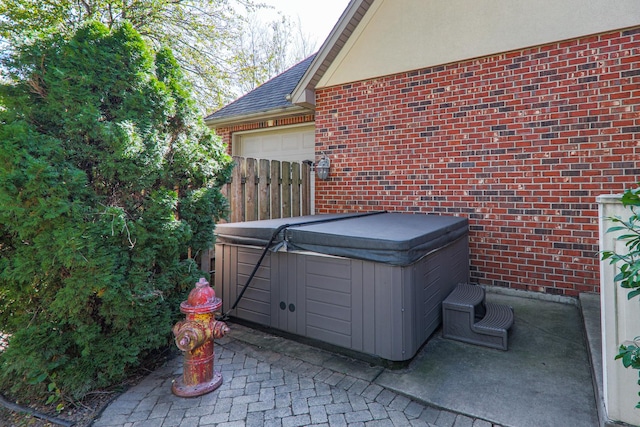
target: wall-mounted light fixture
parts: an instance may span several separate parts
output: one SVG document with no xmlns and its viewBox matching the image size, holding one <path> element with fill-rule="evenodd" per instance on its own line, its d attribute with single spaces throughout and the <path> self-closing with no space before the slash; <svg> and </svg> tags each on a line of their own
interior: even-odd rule
<svg viewBox="0 0 640 427">
<path fill-rule="evenodd" d="M 323 151 L 322 157 L 315 166 L 316 176 L 321 180 L 325 180 L 328 178 L 330 169 L 330 161 Z"/>
</svg>

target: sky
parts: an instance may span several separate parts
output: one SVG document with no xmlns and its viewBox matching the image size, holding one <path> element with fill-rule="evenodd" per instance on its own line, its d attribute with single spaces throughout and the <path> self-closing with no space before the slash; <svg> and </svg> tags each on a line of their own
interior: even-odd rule
<svg viewBox="0 0 640 427">
<path fill-rule="evenodd" d="M 309 34 L 315 43 L 318 49 L 328 36 L 330 32 L 349 3 L 349 0 L 261 0 L 258 2 L 272 6 L 277 10 L 290 17 L 294 23 L 300 19 L 305 34 Z"/>
</svg>

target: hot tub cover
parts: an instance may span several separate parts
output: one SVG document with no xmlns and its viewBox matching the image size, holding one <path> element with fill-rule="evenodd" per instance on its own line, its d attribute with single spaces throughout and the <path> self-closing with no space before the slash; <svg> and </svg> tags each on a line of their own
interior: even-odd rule
<svg viewBox="0 0 640 427">
<path fill-rule="evenodd" d="M 313 215 L 264 220 L 217 224 L 215 232 L 217 242 L 226 243 L 242 244 L 264 246 L 269 242 L 273 234 L 278 228 L 288 225 L 292 227 L 297 227 L 310 222 L 315 222 L 337 220 L 351 217 L 358 214 L 323 214 L 319 215 Z M 273 243 L 273 247 L 284 241 L 284 231 L 281 231 Z"/>
<path fill-rule="evenodd" d="M 450 243 L 468 233 L 468 219 L 459 217 L 439 215 L 396 213 L 383 212 L 364 215 L 356 213 L 350 214 L 330 214 L 237 223 L 219 224 L 216 228 L 217 241 L 223 243 L 247 244 L 263 246 L 267 244 L 277 229 L 287 223 L 291 226 L 282 230 L 271 244 L 273 249 L 299 250 L 366 260 L 404 266 L 415 262 L 433 251 Z"/>
</svg>

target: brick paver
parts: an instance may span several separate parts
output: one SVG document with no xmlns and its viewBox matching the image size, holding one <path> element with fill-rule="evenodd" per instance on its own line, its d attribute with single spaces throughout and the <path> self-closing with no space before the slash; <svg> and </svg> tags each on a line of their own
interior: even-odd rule
<svg viewBox="0 0 640 427">
<path fill-rule="evenodd" d="M 230 334 L 216 343 L 215 369 L 221 371 L 224 379 L 219 389 L 204 396 L 193 398 L 180 398 L 171 393 L 171 382 L 181 374 L 182 357 L 177 357 L 113 401 L 93 423 L 93 427 L 116 427 L 170 426 L 183 427 L 217 426 L 221 427 L 244 426 L 272 426 L 283 427 L 306 426 L 361 426 L 494 427 L 490 422 L 431 407 L 386 389 L 365 379 L 353 376 L 348 372 L 340 372 L 322 365 L 322 359 L 310 362 L 233 339 L 233 328 Z M 310 352 L 321 351 L 310 347 Z"/>
</svg>

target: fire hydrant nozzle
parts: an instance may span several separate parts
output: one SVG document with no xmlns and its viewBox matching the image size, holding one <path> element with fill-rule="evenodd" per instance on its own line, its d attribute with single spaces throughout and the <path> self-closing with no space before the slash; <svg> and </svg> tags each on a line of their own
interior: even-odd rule
<svg viewBox="0 0 640 427">
<path fill-rule="evenodd" d="M 214 338 L 221 338 L 225 335 L 230 331 L 229 327 L 224 322 L 220 321 L 215 321 L 213 326 Z"/>
<path fill-rule="evenodd" d="M 203 344 L 207 338 L 207 334 L 205 326 L 198 322 L 192 321 L 181 321 L 176 324 L 173 329 L 176 344 L 179 349 L 183 351 L 191 351 Z"/>
<path fill-rule="evenodd" d="M 216 297 L 214 291 L 205 279 L 201 278 L 189 295 L 187 301 L 183 301 L 180 306 L 181 312 L 186 314 L 187 319 L 174 325 L 173 330 L 177 347 L 184 352 L 184 361 L 183 376 L 174 381 L 172 388 L 174 394 L 184 397 L 193 397 L 202 395 L 217 389 L 222 383 L 222 377 L 220 373 L 214 370 L 214 338 L 222 338 L 229 330 L 228 326 L 223 322 L 215 320 L 214 313 L 222 306 L 222 301 Z"/>
</svg>

